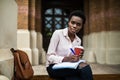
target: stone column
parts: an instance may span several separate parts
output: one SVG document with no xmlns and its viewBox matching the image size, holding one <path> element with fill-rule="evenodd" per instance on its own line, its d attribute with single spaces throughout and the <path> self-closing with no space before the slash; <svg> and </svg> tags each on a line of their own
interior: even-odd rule
<svg viewBox="0 0 120 80">
<path fill-rule="evenodd" d="M 107 1 L 106 4 L 109 4 L 109 9 L 108 9 L 106 13 L 107 19 L 106 25 L 107 24 L 108 25 L 107 30 L 108 32 L 107 43 L 106 58 L 106 63 L 109 64 L 120 64 L 120 42 L 119 44 L 120 40 L 120 9 L 119 11 L 120 5 L 120 1 L 118 0 L 109 0 L 109 3 Z"/>
<path fill-rule="evenodd" d="M 41 0 L 36 0 L 36 14 L 35 12 L 36 17 L 36 21 L 35 22 L 37 23 L 35 23 L 37 34 L 37 47 L 39 50 L 39 63 L 41 64 L 45 64 L 46 60 L 46 53 L 43 48 L 42 46 L 43 44 L 42 39 L 43 41 L 41 32 L 42 30 L 42 18 L 41 13 L 42 9 L 41 11 L 42 4 L 41 6 Z"/>
<path fill-rule="evenodd" d="M 30 46 L 32 50 L 32 64 L 34 65 L 38 65 L 39 63 L 39 54 L 37 46 L 37 34 L 35 30 L 35 17 L 36 19 L 35 14 L 35 1 L 37 0 L 30 0 L 29 4 L 30 2 L 29 7 L 29 23 L 30 37 Z"/>
<path fill-rule="evenodd" d="M 18 23 L 17 38 L 17 48 L 18 48 L 25 51 L 28 55 L 30 61 L 32 64 L 32 56 L 30 46 L 30 33 L 28 29 L 28 10 L 29 0 L 16 0 L 16 1 L 18 5 Z"/>
<path fill-rule="evenodd" d="M 106 36 L 107 31 L 106 33 L 105 18 L 105 13 L 104 15 L 105 11 L 106 3 L 105 4 L 104 0 L 97 1 L 93 0 L 91 0 L 93 1 L 89 3 L 90 8 L 89 13 L 89 22 L 90 32 L 88 40 L 89 42 L 90 54 L 95 55 L 96 60 L 98 63 L 105 64 L 106 62 L 106 38 L 107 34 Z"/>
</svg>

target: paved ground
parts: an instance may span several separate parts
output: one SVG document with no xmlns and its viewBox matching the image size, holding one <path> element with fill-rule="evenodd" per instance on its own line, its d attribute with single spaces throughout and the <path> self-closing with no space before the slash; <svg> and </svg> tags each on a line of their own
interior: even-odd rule
<svg viewBox="0 0 120 80">
<path fill-rule="evenodd" d="M 120 74 L 120 65 L 109 65 L 95 64 L 90 64 L 91 68 L 92 68 L 93 74 Z M 39 65 L 37 66 L 33 66 L 34 71 L 34 75 L 48 75 L 46 71 L 45 65 Z"/>
</svg>

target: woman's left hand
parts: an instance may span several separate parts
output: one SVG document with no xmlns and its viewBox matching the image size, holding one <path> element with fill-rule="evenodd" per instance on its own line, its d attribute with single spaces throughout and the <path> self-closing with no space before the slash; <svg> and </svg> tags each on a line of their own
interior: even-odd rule
<svg viewBox="0 0 120 80">
<path fill-rule="evenodd" d="M 82 52 L 79 56 L 79 58 L 82 58 L 83 57 L 83 53 Z"/>
<path fill-rule="evenodd" d="M 71 57 L 71 62 L 75 62 L 79 61 L 80 57 L 77 55 L 73 55 L 69 57 Z"/>
</svg>

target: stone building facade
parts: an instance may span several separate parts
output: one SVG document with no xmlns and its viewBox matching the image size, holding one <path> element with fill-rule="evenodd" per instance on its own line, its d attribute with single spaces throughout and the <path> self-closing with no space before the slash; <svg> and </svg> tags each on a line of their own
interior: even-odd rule
<svg viewBox="0 0 120 80">
<path fill-rule="evenodd" d="M 43 42 L 41 30 L 42 30 L 42 21 L 41 10 L 42 12 L 41 0 L 0 0 L 0 73 L 5 75 L 6 76 L 10 79 L 13 74 L 13 58 L 12 54 L 9 49 L 12 47 L 18 49 L 20 49 L 26 51 L 33 66 L 34 65 L 45 64 L 46 57 L 45 56 L 46 53 L 43 48 Z M 120 23 L 119 25 L 120 19 L 120 14 L 119 16 L 120 10 L 119 11 L 120 5 L 120 1 L 118 0 L 98 0 L 100 1 L 94 0 L 84 0 L 84 9 L 87 19 L 87 21 L 84 28 L 83 45 L 85 48 L 84 57 L 82 57 L 88 61 L 88 62 L 104 64 L 120 64 L 120 42 L 119 44 L 120 38 Z"/>
</svg>

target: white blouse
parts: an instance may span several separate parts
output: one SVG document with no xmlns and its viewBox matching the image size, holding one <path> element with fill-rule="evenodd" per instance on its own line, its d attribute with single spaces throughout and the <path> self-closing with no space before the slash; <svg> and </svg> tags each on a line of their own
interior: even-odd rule
<svg viewBox="0 0 120 80">
<path fill-rule="evenodd" d="M 46 66 L 50 65 L 48 64 L 61 63 L 64 57 L 67 56 L 71 55 L 72 53 L 70 49 L 70 48 L 74 48 L 74 46 L 80 46 L 81 44 L 81 40 L 75 33 L 75 38 L 73 42 L 71 42 L 70 38 L 68 36 L 68 28 L 63 29 L 57 30 L 53 33 L 53 34 L 51 38 L 47 53 L 47 59 Z"/>
</svg>

